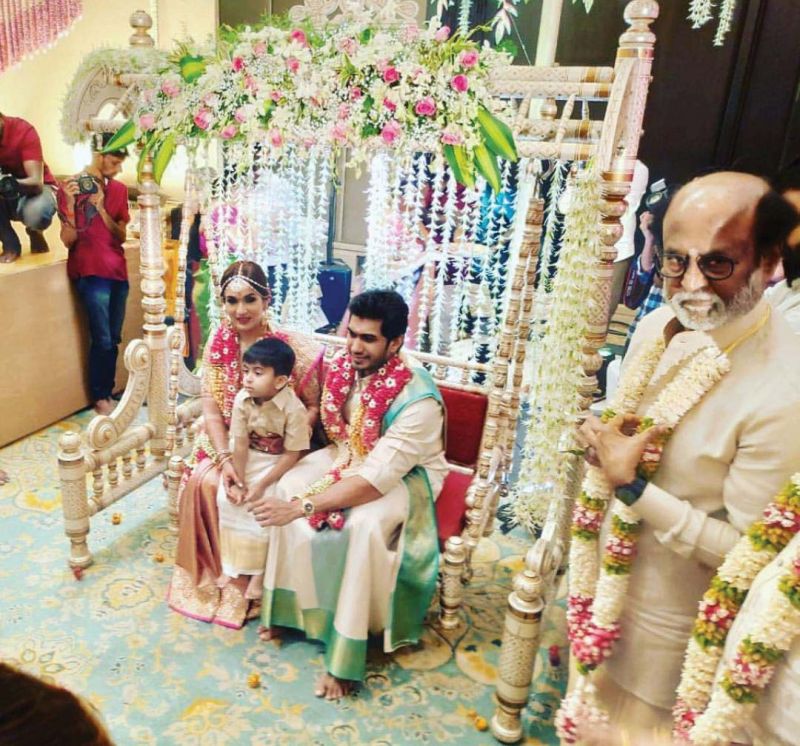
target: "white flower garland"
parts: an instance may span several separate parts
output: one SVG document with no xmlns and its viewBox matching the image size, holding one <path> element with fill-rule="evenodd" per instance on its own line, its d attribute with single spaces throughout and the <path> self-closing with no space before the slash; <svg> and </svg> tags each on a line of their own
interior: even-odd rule
<svg viewBox="0 0 800 746">
<path fill-rule="evenodd" d="M 600 216 L 600 187 L 596 167 L 590 163 L 585 170 L 578 173 L 573 199 L 565 217 L 565 229 L 557 273 L 553 281 L 553 303 L 541 343 L 538 369 L 535 373 L 529 399 L 532 409 L 524 446 L 524 455 L 514 492 L 516 517 L 520 524 L 532 531 L 543 522 L 553 496 L 567 494 L 570 460 L 564 452 L 570 448 L 580 407 L 579 390 L 583 380 L 582 350 L 588 321 L 594 314 L 592 288 L 596 280 L 594 270 L 600 256 L 602 246 L 599 240 L 597 227 Z"/>
<path fill-rule="evenodd" d="M 752 716 L 755 709 L 757 692 L 765 689 L 773 675 L 776 665 L 785 652 L 789 650 L 800 633 L 800 549 L 798 547 L 790 563 L 790 568 L 771 589 L 765 604 L 749 626 L 748 633 L 738 647 L 736 656 L 714 689 L 709 707 L 698 719 L 691 733 L 692 743 L 702 746 L 715 746 L 729 743 L 735 734 Z M 754 649 L 759 652 L 753 656 Z"/>
<path fill-rule="evenodd" d="M 600 468 L 589 467 L 581 495 L 575 507 L 570 554 L 570 569 L 568 619 L 572 653 L 577 659 L 579 672 L 586 677 L 610 656 L 614 643 L 620 636 L 619 620 L 625 602 L 636 545 L 636 537 L 640 520 L 636 512 L 618 500 L 614 500 L 612 529 L 607 539 L 602 568 L 599 561 L 598 543 L 600 528 L 613 493 Z M 661 426 L 671 433 L 681 420 L 716 384 L 730 369 L 730 359 L 712 342 L 697 352 L 682 368 L 648 408 L 643 419 L 645 426 Z M 635 413 L 664 351 L 664 339 L 653 340 L 625 371 L 613 406 L 603 414 L 605 419 L 617 413 Z M 578 726 L 587 724 L 582 713 L 586 711 L 590 690 L 582 685 L 564 700 L 556 719 L 557 732 L 565 743 L 576 743 Z M 639 467 L 650 476 L 657 470 L 664 442 L 649 445 L 644 452 Z M 602 709 L 593 702 L 591 722 L 603 722 Z"/>
<path fill-rule="evenodd" d="M 733 673 L 732 678 L 739 701 L 728 691 L 723 680 L 714 687 L 715 677 L 728 633 L 758 573 L 770 563 L 800 529 L 800 474 L 795 474 L 789 483 L 766 508 L 761 519 L 754 524 L 729 552 L 700 603 L 698 615 L 688 644 L 674 711 L 676 737 L 704 746 L 730 741 L 724 734 L 732 734 L 752 713 L 750 689 L 762 689 L 768 681 L 771 671 L 762 654 L 753 655 L 747 647 L 738 654 L 746 660 Z M 749 635 L 750 640 L 780 650 L 784 640 L 797 632 L 799 617 L 783 613 L 792 606 L 783 598 L 773 598 L 753 625 L 754 632 Z M 787 618 L 791 624 L 786 628 Z"/>
</svg>

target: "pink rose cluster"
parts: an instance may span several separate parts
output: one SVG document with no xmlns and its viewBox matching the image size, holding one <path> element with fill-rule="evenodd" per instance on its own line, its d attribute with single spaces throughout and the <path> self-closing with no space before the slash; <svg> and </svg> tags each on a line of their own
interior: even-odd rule
<svg viewBox="0 0 800 746">
<path fill-rule="evenodd" d="M 436 103 L 431 96 L 425 96 L 415 105 L 415 113 L 419 116 L 431 117 L 435 115 L 437 108 Z"/>
</svg>

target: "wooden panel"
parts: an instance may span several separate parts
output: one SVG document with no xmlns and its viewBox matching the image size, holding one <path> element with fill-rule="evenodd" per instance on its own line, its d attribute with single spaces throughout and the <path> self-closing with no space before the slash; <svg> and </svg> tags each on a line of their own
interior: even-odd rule
<svg viewBox="0 0 800 746">
<path fill-rule="evenodd" d="M 5 319 L 0 331 L 0 370 L 3 376 L 0 391 L 0 446 L 36 431 L 90 405 L 87 382 L 88 350 L 88 331 L 82 307 L 73 287 L 67 278 L 65 262 L 61 261 L 0 277 L 0 318 Z M 141 336 L 142 322 L 138 242 L 126 245 L 130 290 L 116 380 L 119 389 L 127 381 L 121 354 L 130 339 Z"/>
</svg>

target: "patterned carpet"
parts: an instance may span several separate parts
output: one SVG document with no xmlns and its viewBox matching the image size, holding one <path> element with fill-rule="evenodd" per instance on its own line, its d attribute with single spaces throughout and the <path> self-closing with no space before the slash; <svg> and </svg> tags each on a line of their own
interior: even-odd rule
<svg viewBox="0 0 800 746">
<path fill-rule="evenodd" d="M 0 657 L 46 679 L 65 685 L 89 699 L 101 712 L 117 744 L 189 744 L 196 746 L 291 744 L 399 744 L 426 743 L 493 744 L 495 739 L 475 727 L 475 714 L 489 720 L 506 598 L 513 575 L 520 569 L 526 545 L 522 537 L 496 535 L 481 545 L 466 602 L 467 625 L 446 638 L 429 626 L 422 646 L 390 656 L 371 649 L 367 680 L 357 696 L 334 705 L 317 700 L 311 692 L 313 680 L 322 669 L 320 646 L 290 634 L 281 642 L 259 643 L 252 624 L 239 632 L 188 620 L 169 611 L 164 601 L 176 539 L 168 530 L 164 490 L 156 479 L 93 520 L 90 541 L 96 560 L 78 583 L 68 567 L 57 480 L 56 443 L 61 432 L 85 427 L 90 415 L 86 411 L 1 450 L 0 467 L 10 472 L 11 482 L 0 490 Z M 557 744 L 552 728 L 553 711 L 566 677 L 566 655 L 562 646 L 560 665 L 552 666 L 544 652 L 539 658 L 534 697 L 524 719 L 527 744 Z M 544 622 L 543 648 L 564 644 L 564 612 L 558 605 Z M 248 688 L 248 675 L 260 674 L 260 688 Z M 112 526 L 111 512 L 122 513 L 122 523 Z"/>
</svg>

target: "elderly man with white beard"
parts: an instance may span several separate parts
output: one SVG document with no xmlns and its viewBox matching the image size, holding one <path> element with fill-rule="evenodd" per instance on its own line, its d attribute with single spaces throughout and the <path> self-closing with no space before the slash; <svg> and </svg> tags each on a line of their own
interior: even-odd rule
<svg viewBox="0 0 800 746">
<path fill-rule="evenodd" d="M 677 193 L 664 219 L 664 246 L 658 260 L 668 304 L 643 319 L 633 338 L 626 365 L 639 374 L 638 396 L 629 409 L 606 421 L 590 416 L 580 429 L 587 457 L 614 496 L 640 520 L 634 560 L 623 570 L 628 578 L 624 597 L 619 600 L 619 636 L 607 661 L 593 673 L 599 699 L 615 726 L 668 734 L 683 658 L 699 602 L 723 557 L 800 464 L 800 345 L 785 321 L 762 298 L 766 282 L 779 260 L 782 242 L 798 220 L 792 209 L 760 178 L 740 173 L 722 172 L 695 179 Z M 636 433 L 644 419 L 668 404 L 679 414 L 668 427 Z M 689 377 L 685 372 L 703 356 L 719 369 L 716 378 Z M 657 454 L 650 470 L 641 467 L 653 454 Z M 669 389 L 672 402 L 661 395 Z"/>
</svg>

